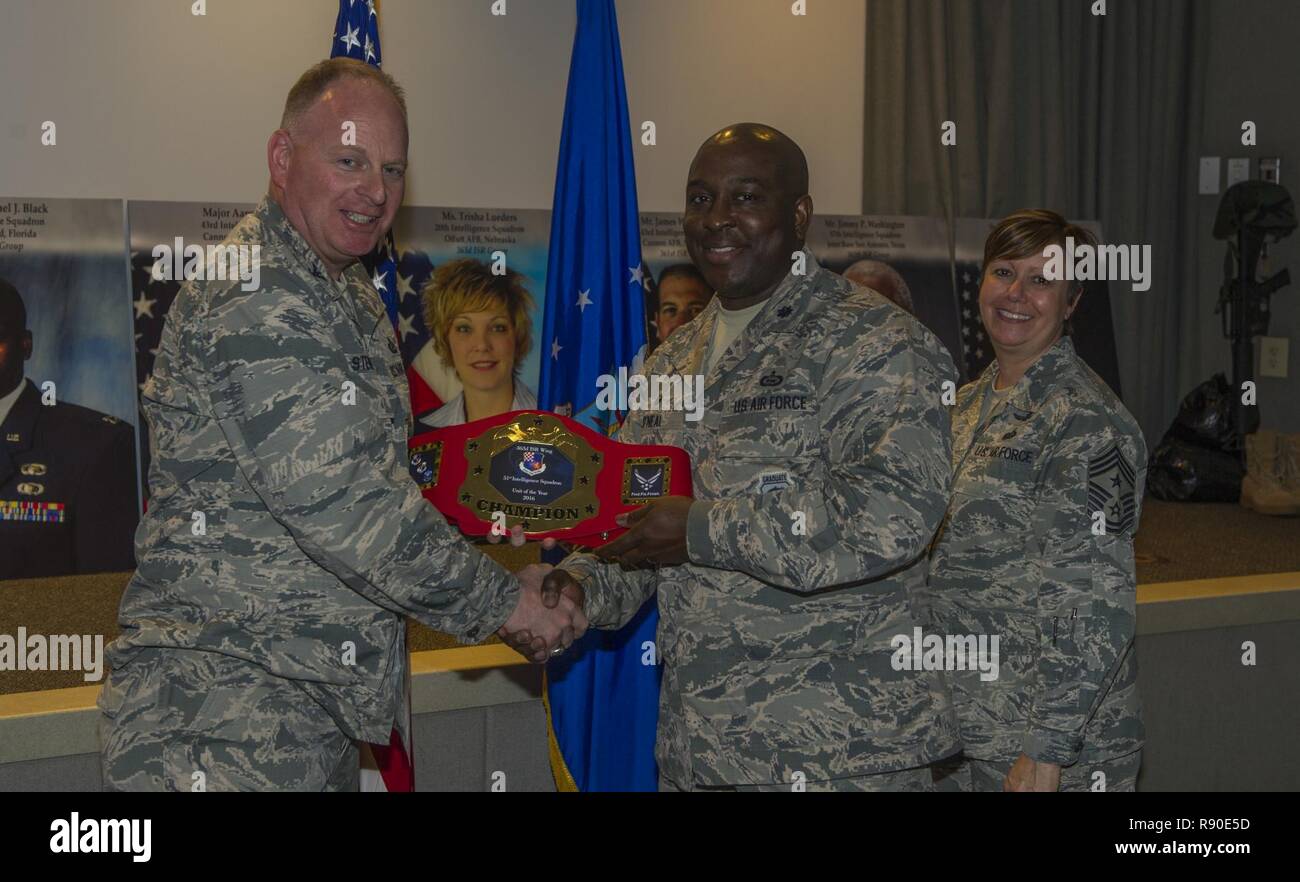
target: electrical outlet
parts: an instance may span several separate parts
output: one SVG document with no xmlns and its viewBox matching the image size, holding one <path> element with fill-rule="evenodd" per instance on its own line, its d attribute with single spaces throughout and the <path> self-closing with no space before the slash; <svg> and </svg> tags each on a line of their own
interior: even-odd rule
<svg viewBox="0 0 1300 882">
<path fill-rule="evenodd" d="M 1288 362 L 1289 338 L 1283 337 L 1260 337 L 1260 362 L 1259 375 L 1263 377 L 1286 378 L 1288 374 Z"/>
<path fill-rule="evenodd" d="M 1220 175 L 1221 157 L 1200 157 L 1199 195 L 1217 195 L 1220 190 Z"/>
</svg>

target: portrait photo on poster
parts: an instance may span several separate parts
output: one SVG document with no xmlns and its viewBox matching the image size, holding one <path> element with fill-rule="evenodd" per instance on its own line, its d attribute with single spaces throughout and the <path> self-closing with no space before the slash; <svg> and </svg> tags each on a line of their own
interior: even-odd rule
<svg viewBox="0 0 1300 882">
<path fill-rule="evenodd" d="M 123 209 L 121 201 L 0 197 L 0 220 L 4 229 L 0 274 L 0 579 L 33 578 L 126 570 L 133 566 L 133 534 L 141 511 L 136 477 L 137 423 L 131 365 L 132 344 L 127 316 L 130 304 L 122 261 Z"/>
</svg>

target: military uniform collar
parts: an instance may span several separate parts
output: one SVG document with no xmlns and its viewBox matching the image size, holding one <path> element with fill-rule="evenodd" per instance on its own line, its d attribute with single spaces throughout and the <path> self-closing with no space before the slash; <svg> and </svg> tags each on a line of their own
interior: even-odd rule
<svg viewBox="0 0 1300 882">
<path fill-rule="evenodd" d="M 382 302 L 377 309 L 363 298 L 350 296 L 349 288 L 352 284 L 370 288 L 370 281 L 359 260 L 344 269 L 337 280 L 331 277 L 321 259 L 289 221 L 281 208 L 273 198 L 265 196 L 256 210 L 258 218 L 266 228 L 274 233 L 294 258 L 310 273 L 326 283 L 331 294 L 367 333 L 383 315 Z"/>
<path fill-rule="evenodd" d="M 292 255 L 312 274 L 332 284 L 336 284 L 329 274 L 320 258 L 291 223 L 277 202 L 269 196 L 265 196 L 256 210 L 256 214 L 266 229 L 273 232 L 281 241 Z"/>
<path fill-rule="evenodd" d="M 39 393 L 31 380 L 24 378 L 22 390 L 3 423 L 3 436 L 0 440 L 4 449 L 15 452 L 28 449 L 32 446 L 34 429 L 41 404 Z"/>
<path fill-rule="evenodd" d="M 4 423 L 7 418 L 10 411 L 17 402 L 18 397 L 25 391 L 25 383 L 20 374 L 20 382 L 15 385 L 13 389 L 3 395 L 0 395 L 0 426 Z"/>
<path fill-rule="evenodd" d="M 1010 392 L 1006 401 L 1021 411 L 1037 412 L 1053 389 L 1057 388 L 1061 376 L 1073 366 L 1076 356 L 1069 336 L 1062 336 L 1028 368 Z M 979 382 L 987 388 L 981 390 L 986 392 L 992 389 L 998 375 L 998 363 L 995 359 L 986 369 Z"/>
<path fill-rule="evenodd" d="M 752 350 L 755 342 L 770 339 L 773 335 L 794 333 L 796 318 L 806 310 L 815 287 L 810 281 L 822 269 L 811 252 L 804 248 L 805 272 L 801 275 L 788 273 L 730 348 L 716 363 L 709 377 L 716 378 L 728 375 Z M 721 307 L 720 299 L 715 295 L 701 313 L 691 323 L 694 327 L 690 340 L 666 353 L 672 373 L 693 374 L 701 372 Z M 706 378 L 706 384 L 712 385 L 712 379 Z"/>
</svg>

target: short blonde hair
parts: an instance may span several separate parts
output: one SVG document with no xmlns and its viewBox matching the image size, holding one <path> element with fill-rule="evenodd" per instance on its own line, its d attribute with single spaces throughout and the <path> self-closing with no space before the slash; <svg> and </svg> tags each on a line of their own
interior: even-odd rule
<svg viewBox="0 0 1300 882">
<path fill-rule="evenodd" d="M 531 335 L 533 300 L 523 283 L 523 276 L 510 268 L 502 275 L 495 275 L 489 266 L 479 261 L 463 258 L 446 263 L 436 269 L 421 293 L 425 319 L 435 351 L 446 366 L 453 367 L 450 348 L 447 340 L 453 320 L 461 313 L 484 311 L 503 307 L 515 332 L 515 373 L 519 372 L 523 359 L 531 349 Z"/>
</svg>

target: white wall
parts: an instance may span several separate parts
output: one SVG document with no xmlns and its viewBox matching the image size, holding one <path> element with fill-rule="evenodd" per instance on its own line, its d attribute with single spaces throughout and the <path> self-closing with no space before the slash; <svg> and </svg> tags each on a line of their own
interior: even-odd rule
<svg viewBox="0 0 1300 882">
<path fill-rule="evenodd" d="M 191 0 L 3 0 L 0 9 L 0 195 L 181 200 L 255 201 L 266 187 L 265 140 L 277 123 L 284 95 L 300 71 L 326 56 L 337 7 L 335 0 L 208 0 L 205 18 L 191 15 Z M 636 147 L 641 210 L 681 210 L 686 167 L 699 142 L 726 123 L 757 119 L 780 127 L 802 144 L 811 162 L 813 198 L 820 214 L 860 212 L 865 24 L 863 0 L 811 0 L 807 18 L 791 15 L 791 0 L 618 0 L 618 13 L 633 128 L 649 118 L 658 124 L 658 145 Z M 386 68 L 407 88 L 412 130 L 409 204 L 550 209 L 575 17 L 573 0 L 507 0 L 507 16 L 490 15 L 491 0 L 383 0 L 381 36 Z M 57 122 L 57 147 L 40 146 L 41 123 Z"/>
</svg>

